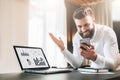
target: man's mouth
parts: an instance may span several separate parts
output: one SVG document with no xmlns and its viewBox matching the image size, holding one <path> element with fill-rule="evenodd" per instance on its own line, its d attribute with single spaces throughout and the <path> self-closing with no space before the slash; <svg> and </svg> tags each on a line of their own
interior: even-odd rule
<svg viewBox="0 0 120 80">
<path fill-rule="evenodd" d="M 88 30 L 84 32 L 81 32 L 80 35 L 84 38 L 89 38 L 90 36 L 90 31 Z"/>
<path fill-rule="evenodd" d="M 83 35 L 88 35 L 89 33 L 89 31 L 85 31 L 84 33 L 83 31 Z"/>
</svg>

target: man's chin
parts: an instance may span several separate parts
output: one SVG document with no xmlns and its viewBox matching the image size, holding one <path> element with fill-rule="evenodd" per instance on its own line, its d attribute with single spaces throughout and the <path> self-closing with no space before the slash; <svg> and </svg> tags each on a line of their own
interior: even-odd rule
<svg viewBox="0 0 120 80">
<path fill-rule="evenodd" d="M 91 37 L 85 36 L 82 37 L 85 38 L 89 38 Z"/>
<path fill-rule="evenodd" d="M 82 38 L 90 38 L 90 35 L 88 35 L 80 34 Z"/>
<path fill-rule="evenodd" d="M 81 37 L 86 38 L 90 38 L 90 36 L 88 35 L 84 35 Z"/>
</svg>

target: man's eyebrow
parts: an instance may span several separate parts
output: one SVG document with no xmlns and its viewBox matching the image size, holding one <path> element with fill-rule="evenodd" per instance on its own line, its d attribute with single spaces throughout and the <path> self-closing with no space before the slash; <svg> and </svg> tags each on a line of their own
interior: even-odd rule
<svg viewBox="0 0 120 80">
<path fill-rule="evenodd" d="M 78 25 L 78 27 L 82 27 L 82 25 Z"/>
<path fill-rule="evenodd" d="M 91 24 L 89 23 L 85 23 L 84 26 Z"/>
<path fill-rule="evenodd" d="M 86 23 L 82 25 L 81 26 L 80 24 L 76 26 L 81 27 L 83 26 L 83 27 L 90 24 L 91 23 Z"/>
</svg>

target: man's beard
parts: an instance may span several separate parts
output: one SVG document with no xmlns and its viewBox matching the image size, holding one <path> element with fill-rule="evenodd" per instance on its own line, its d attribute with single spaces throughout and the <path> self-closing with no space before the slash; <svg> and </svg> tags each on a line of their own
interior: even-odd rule
<svg viewBox="0 0 120 80">
<path fill-rule="evenodd" d="M 92 38 L 94 34 L 94 29 L 90 29 L 92 30 L 88 30 L 86 31 L 90 33 L 88 35 L 84 35 L 84 32 L 82 33 L 79 32 L 80 36 L 83 38 Z"/>
</svg>

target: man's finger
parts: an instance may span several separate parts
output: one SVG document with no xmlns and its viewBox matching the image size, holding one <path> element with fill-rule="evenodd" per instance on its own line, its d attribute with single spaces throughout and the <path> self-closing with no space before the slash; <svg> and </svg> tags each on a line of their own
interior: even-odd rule
<svg viewBox="0 0 120 80">
<path fill-rule="evenodd" d="M 55 43 L 59 42 L 58 41 L 58 39 L 51 33 L 49 33 L 50 36 Z"/>
</svg>

